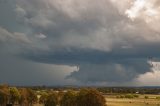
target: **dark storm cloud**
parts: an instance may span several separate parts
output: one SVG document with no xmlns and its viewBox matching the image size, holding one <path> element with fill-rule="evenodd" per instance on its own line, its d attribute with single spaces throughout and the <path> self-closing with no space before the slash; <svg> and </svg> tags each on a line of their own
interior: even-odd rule
<svg viewBox="0 0 160 106">
<path fill-rule="evenodd" d="M 0 41 L 4 45 L 8 47 L 4 47 L 9 50 L 11 44 L 13 46 L 17 49 L 15 50 L 10 50 L 11 54 L 21 57 L 27 61 L 29 60 L 33 61 L 37 63 L 42 63 L 64 65 L 75 66 L 79 67 L 79 70 L 73 72 L 66 77 L 75 79 L 84 83 L 87 82 L 95 83 L 108 82 L 123 82 L 130 81 L 135 78 L 140 74 L 143 74 L 150 71 L 150 66 L 148 63 L 148 57 L 159 57 L 160 50 L 158 49 L 160 44 L 160 34 L 156 27 L 160 26 L 152 23 L 159 23 L 159 15 L 151 20 L 150 16 L 145 16 L 149 14 L 147 9 L 143 9 L 141 10 L 134 5 L 134 2 L 131 6 L 131 1 L 127 0 L 123 0 L 121 3 L 115 0 L 103 0 L 99 1 L 95 0 L 83 0 L 79 1 L 71 0 L 15 0 L 15 2 L 11 4 L 7 3 L 8 8 L 3 6 L 0 12 L 4 17 L 2 20 L 0 17 Z M 143 13 L 141 17 L 138 12 Z M 7 16 L 3 11 L 8 12 Z M 12 4 L 12 9 L 8 6 Z M 155 11 L 158 10 L 155 5 Z M 152 0 L 149 3 L 150 4 L 154 1 Z M 135 12 L 135 8 L 140 10 L 138 10 Z M 130 17 L 134 15 L 137 17 Z M 11 14 L 14 18 L 10 17 Z M 11 24 L 5 23 L 7 22 Z M 10 26 L 14 26 L 13 28 Z M 11 18 L 4 18 L 9 17 Z"/>
<path fill-rule="evenodd" d="M 145 60 L 138 59 L 135 61 L 131 59 L 130 61 L 125 61 L 127 62 L 121 61 L 121 63 L 120 63 L 116 61 L 112 63 L 113 62 L 111 62 L 104 64 L 82 64 L 78 67 L 80 67 L 79 71 L 72 72 L 70 76 L 67 77 L 70 78 L 74 78 L 79 80 L 85 83 L 92 82 L 90 83 L 99 82 L 125 82 L 130 81 L 135 78 L 138 74 L 142 74 L 146 72 L 149 68 L 148 62 L 147 64 Z M 139 64 L 143 65 L 143 67 L 139 65 Z M 139 61 L 138 63 L 136 62 Z M 131 63 L 128 63 L 129 62 Z M 138 70 L 140 71 L 137 71 Z"/>
<path fill-rule="evenodd" d="M 47 64 L 39 63 L 28 61 L 25 60 L 16 56 L 12 53 L 11 54 L 11 50 L 5 50 L 8 48 L 1 47 L 0 56 L 0 83 L 7 83 L 13 85 L 25 86 L 28 85 L 28 86 L 35 85 L 56 85 L 71 84 L 73 83 L 71 79 L 71 81 L 67 81 L 65 78 L 66 75 L 70 75 L 68 74 L 77 68 L 76 67 L 72 67 L 74 68 L 64 65 L 59 65 Z M 13 53 L 13 50 L 12 51 Z"/>
<path fill-rule="evenodd" d="M 85 83 L 104 82 L 121 82 L 130 81 L 136 77 L 140 74 L 144 74 L 145 72 L 149 71 L 151 66 L 150 65 L 147 61 L 147 60 L 150 55 L 136 54 L 127 54 L 129 53 L 124 54 L 120 53 L 121 51 L 113 53 L 115 52 L 113 52 L 109 53 L 100 51 L 90 50 L 71 50 L 69 51 L 66 50 L 57 52 L 49 53 L 43 53 L 40 55 L 35 54 L 34 56 L 31 52 L 31 55 L 25 54 L 22 56 L 26 56 L 27 59 L 39 62 L 43 62 L 51 64 L 53 63 L 56 64 L 66 64 L 72 66 L 78 66 L 79 68 L 79 70 L 71 73 L 67 78 L 74 78 Z"/>
</svg>

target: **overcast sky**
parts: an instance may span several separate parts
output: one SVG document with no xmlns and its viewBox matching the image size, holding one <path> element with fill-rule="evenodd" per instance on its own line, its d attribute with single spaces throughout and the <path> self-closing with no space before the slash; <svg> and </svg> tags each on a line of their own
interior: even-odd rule
<svg viewBox="0 0 160 106">
<path fill-rule="evenodd" d="M 0 83 L 6 83 L 14 85 L 89 85 L 112 86 L 137 86 L 160 85 L 160 70 L 153 68 L 149 61 L 151 57 L 159 61 L 160 55 L 160 0 L 82 0 L 0 0 Z M 153 64 L 159 64 L 158 62 Z"/>
</svg>

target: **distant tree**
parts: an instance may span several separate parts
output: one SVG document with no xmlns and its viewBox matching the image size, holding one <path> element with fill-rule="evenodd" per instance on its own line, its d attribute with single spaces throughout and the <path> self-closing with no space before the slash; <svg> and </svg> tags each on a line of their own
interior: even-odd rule
<svg viewBox="0 0 160 106">
<path fill-rule="evenodd" d="M 17 102 L 18 103 L 20 98 L 20 94 L 17 88 L 15 87 L 11 87 L 10 89 L 9 87 L 10 97 L 10 101 L 13 105 L 14 104 Z"/>
<path fill-rule="evenodd" d="M 50 93 L 47 97 L 46 102 L 43 104 L 46 106 L 57 106 L 58 102 L 58 99 L 57 94 L 52 92 L 53 93 Z"/>
<path fill-rule="evenodd" d="M 73 91 L 67 91 L 69 92 L 65 93 L 61 101 L 60 102 L 60 106 L 76 106 L 77 105 L 76 102 L 77 97 L 77 93 L 76 93 Z"/>
<path fill-rule="evenodd" d="M 84 89 L 80 90 L 80 91 L 77 96 L 77 106 L 106 106 L 106 102 L 105 99 L 97 90 L 93 89 Z"/>
</svg>

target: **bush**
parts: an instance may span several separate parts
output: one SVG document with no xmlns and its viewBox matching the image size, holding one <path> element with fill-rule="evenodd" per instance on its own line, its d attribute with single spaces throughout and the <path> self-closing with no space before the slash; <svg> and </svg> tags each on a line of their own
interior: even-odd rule
<svg viewBox="0 0 160 106">
<path fill-rule="evenodd" d="M 120 98 L 125 98 L 125 96 L 124 95 L 120 95 Z"/>
<path fill-rule="evenodd" d="M 127 94 L 126 96 L 125 94 L 125 98 L 128 98 L 131 99 L 135 97 L 131 94 Z"/>
<path fill-rule="evenodd" d="M 116 96 L 116 98 L 120 98 L 120 96 Z"/>
<path fill-rule="evenodd" d="M 160 100 L 160 97 L 156 97 L 156 99 Z"/>
<path fill-rule="evenodd" d="M 105 99 L 97 90 L 93 89 L 84 89 L 80 90 L 80 91 L 77 96 L 77 106 L 106 106 L 106 102 Z"/>
<path fill-rule="evenodd" d="M 136 94 L 132 95 L 136 98 L 138 98 L 140 96 Z"/>
<path fill-rule="evenodd" d="M 125 98 L 125 96 L 123 95 L 117 95 L 116 98 Z"/>
<path fill-rule="evenodd" d="M 150 97 L 146 96 L 143 98 L 147 99 Z"/>
</svg>

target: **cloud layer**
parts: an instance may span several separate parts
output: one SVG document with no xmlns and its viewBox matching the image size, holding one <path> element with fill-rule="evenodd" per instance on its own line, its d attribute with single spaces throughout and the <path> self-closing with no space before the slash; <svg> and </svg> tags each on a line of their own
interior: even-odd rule
<svg viewBox="0 0 160 106">
<path fill-rule="evenodd" d="M 0 7 L 4 10 L 6 6 L 8 6 L 7 11 L 11 12 L 14 16 L 14 18 L 5 19 L 8 21 L 14 19 L 16 23 L 12 23 L 15 28 L 10 27 L 8 24 L 0 22 L 0 43 L 4 46 L 0 47 L 7 49 L 10 53 L 22 58 L 26 61 L 32 61 L 36 63 L 55 64 L 61 65 L 76 66 L 80 68 L 72 72 L 65 78 L 77 80 L 83 83 L 92 83 L 90 84 L 99 83 L 123 83 L 134 80 L 138 76 L 147 72 L 150 72 L 150 64 L 148 64 L 148 57 L 152 57 L 159 58 L 160 33 L 158 29 L 160 20 L 159 8 L 160 9 L 158 0 L 123 0 L 121 3 L 117 0 L 103 0 L 99 1 L 95 0 L 82 0 L 80 1 L 70 0 L 13 0 L 12 3 L 6 3 L 4 7 Z M 10 50 L 12 44 L 16 49 Z M 12 5 L 12 9 L 8 8 Z M 3 15 L 6 17 L 10 15 Z"/>
</svg>

